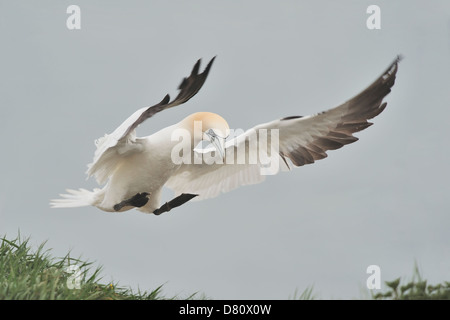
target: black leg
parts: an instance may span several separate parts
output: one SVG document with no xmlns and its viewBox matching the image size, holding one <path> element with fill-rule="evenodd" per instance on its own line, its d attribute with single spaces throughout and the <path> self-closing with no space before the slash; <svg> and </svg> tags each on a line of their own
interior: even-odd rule
<svg viewBox="0 0 450 320">
<path fill-rule="evenodd" d="M 148 201 L 149 199 L 148 197 L 149 193 L 145 192 L 141 193 L 138 193 L 129 199 L 127 199 L 117 204 L 113 207 L 115 211 L 119 211 L 120 210 L 124 207 L 126 206 L 141 207 L 145 205 Z"/>
<path fill-rule="evenodd" d="M 157 209 L 153 212 L 155 215 L 159 215 L 162 213 L 167 212 L 176 207 L 180 206 L 195 197 L 199 195 L 197 194 L 187 194 L 183 193 L 177 197 L 168 202 L 167 202 L 158 209 Z"/>
</svg>

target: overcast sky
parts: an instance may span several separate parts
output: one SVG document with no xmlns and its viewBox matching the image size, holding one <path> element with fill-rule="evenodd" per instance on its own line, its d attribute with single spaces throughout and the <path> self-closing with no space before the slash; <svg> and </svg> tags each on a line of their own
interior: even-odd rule
<svg viewBox="0 0 450 320">
<path fill-rule="evenodd" d="M 116 280 L 122 285 L 149 291 L 164 283 L 164 294 L 186 296 L 198 291 L 214 299 L 286 299 L 312 285 L 320 298 L 361 298 L 366 282 L 368 265 L 380 265 L 382 281 L 411 276 L 415 260 L 431 284 L 450 280 L 449 140 L 450 134 L 450 2 L 444 1 L 358 1 L 0 1 L 0 112 L 2 141 L 0 195 L 0 234 L 15 237 L 18 230 L 37 244 L 45 240 L 55 256 L 64 256 L 68 251 L 104 267 L 104 281 Z M 190 113 L 201 111 L 220 113 L 233 129 L 248 129 L 254 125 L 287 116 L 312 114 L 336 106 L 358 93 L 381 74 L 398 53 L 404 55 L 386 110 L 374 120 L 375 125 L 355 135 L 361 140 L 333 152 L 325 159 L 269 178 L 262 184 L 244 187 L 210 200 L 189 203 L 161 216 L 147 215 L 134 210 L 123 213 L 106 213 L 95 208 L 49 209 L 49 201 L 67 188 L 96 188 L 94 179 L 86 180 L 85 171 L 95 152 L 94 139 L 111 132 L 136 109 L 159 102 L 166 93 L 174 94 L 181 79 L 188 74 L 198 57 L 206 63 L 214 54 L 218 56 L 202 91 L 185 105 L 159 113 L 138 128 L 142 137 L 181 120 Z M 81 9 L 81 30 L 68 30 L 66 7 L 76 3 Z M 381 8 L 381 30 L 368 30 L 366 8 L 373 3 Z M 170 200 L 170 190 L 163 195 Z"/>
</svg>

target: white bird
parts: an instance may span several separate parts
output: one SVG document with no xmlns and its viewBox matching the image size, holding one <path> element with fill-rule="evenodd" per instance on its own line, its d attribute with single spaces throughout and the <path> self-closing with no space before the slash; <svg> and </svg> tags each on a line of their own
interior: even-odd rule
<svg viewBox="0 0 450 320">
<path fill-rule="evenodd" d="M 277 174 L 279 165 L 283 169 L 290 169 L 289 162 L 298 167 L 327 157 L 327 152 L 359 140 L 352 134 L 373 125 L 368 120 L 380 114 L 387 106 L 383 100 L 394 84 L 400 56 L 396 58 L 386 71 L 368 87 L 350 100 L 330 110 L 309 116 L 293 116 L 258 125 L 226 141 L 230 133 L 229 125 L 220 115 L 207 112 L 194 113 L 177 123 L 146 137 L 136 137 L 135 131 L 139 124 L 161 111 L 184 103 L 194 96 L 204 84 L 215 57 L 208 64 L 203 73 L 199 73 L 201 59 L 197 61 L 189 77 L 183 79 L 178 88 L 180 92 L 172 102 L 168 94 L 156 105 L 139 109 L 127 119 L 113 132 L 97 140 L 95 156 L 87 171 L 88 177 L 93 176 L 103 188 L 90 191 L 83 189 L 75 190 L 67 189 L 68 194 L 61 194 L 62 199 L 50 200 L 53 208 L 93 206 L 108 212 L 125 211 L 134 208 L 146 213 L 161 214 L 181 205 L 194 198 L 199 200 L 213 197 L 241 186 L 262 182 L 267 174 Z M 165 185 L 177 194 L 174 199 L 161 205 L 161 191 Z M 200 141 L 210 141 L 210 148 L 197 147 Z M 264 171 L 273 163 L 277 164 L 275 170 Z"/>
</svg>

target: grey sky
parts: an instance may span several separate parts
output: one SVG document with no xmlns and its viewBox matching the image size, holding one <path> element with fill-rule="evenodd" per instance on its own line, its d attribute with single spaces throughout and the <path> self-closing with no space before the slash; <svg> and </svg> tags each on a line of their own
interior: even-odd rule
<svg viewBox="0 0 450 320">
<path fill-rule="evenodd" d="M 165 282 L 165 293 L 187 295 L 197 291 L 217 299 L 285 299 L 312 284 L 322 298 L 358 298 L 367 278 L 366 267 L 372 264 L 380 265 L 383 281 L 411 275 L 415 259 L 430 283 L 449 280 L 450 262 L 449 174 L 450 98 L 450 2 L 444 1 L 353 1 L 0 1 L 0 110 L 2 142 L 0 197 L 0 234 L 32 236 L 34 244 L 47 240 L 55 255 L 63 255 L 71 248 L 73 253 L 103 265 L 105 275 L 125 285 L 151 290 Z M 246 129 L 254 125 L 290 115 L 307 115 L 336 106 L 368 86 L 399 53 L 404 55 L 392 93 L 387 98 L 388 106 L 369 129 L 357 134 L 361 141 L 330 152 L 327 159 L 268 178 L 265 183 L 239 189 L 210 200 L 190 203 L 158 217 L 133 211 L 119 214 L 105 213 L 95 208 L 50 209 L 47 202 L 68 188 L 95 188 L 94 180 L 85 181 L 86 164 L 92 161 L 95 139 L 112 131 L 138 108 L 158 102 L 166 93 L 175 94 L 177 86 L 199 57 L 206 63 L 214 54 L 218 56 L 207 81 L 198 95 L 186 104 L 159 114 L 139 127 L 138 135 L 148 135 L 196 111 L 209 111 L 221 114 L 234 129 Z M 81 7 L 81 30 L 66 29 L 66 8 L 72 3 Z M 381 7 L 381 30 L 366 29 L 367 7 L 373 3 Z"/>
</svg>

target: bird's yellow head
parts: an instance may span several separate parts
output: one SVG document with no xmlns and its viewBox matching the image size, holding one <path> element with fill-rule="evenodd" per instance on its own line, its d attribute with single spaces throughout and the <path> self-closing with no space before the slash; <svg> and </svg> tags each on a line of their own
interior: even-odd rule
<svg viewBox="0 0 450 320">
<path fill-rule="evenodd" d="M 217 114 L 209 112 L 198 112 L 188 116 L 182 121 L 185 127 L 193 133 L 196 128 L 201 124 L 201 129 L 203 133 L 214 132 L 218 136 L 225 139 L 230 133 L 230 129 L 228 124 L 224 118 Z"/>
<path fill-rule="evenodd" d="M 209 112 L 198 112 L 188 116 L 181 122 L 183 127 L 189 130 L 192 135 L 192 141 L 195 147 L 201 140 L 209 141 L 223 157 L 224 155 L 225 139 L 230 135 L 230 129 L 228 124 L 224 118 L 217 114 Z"/>
</svg>

